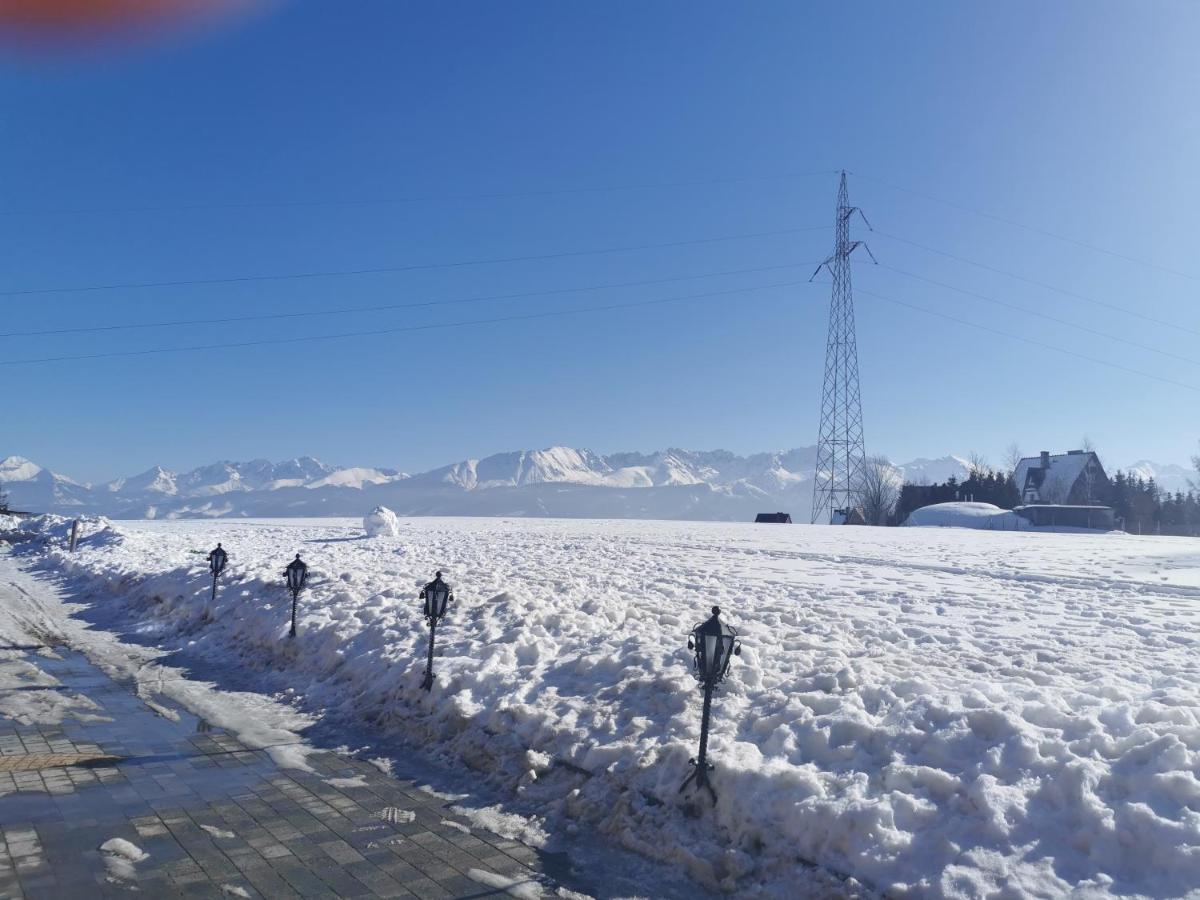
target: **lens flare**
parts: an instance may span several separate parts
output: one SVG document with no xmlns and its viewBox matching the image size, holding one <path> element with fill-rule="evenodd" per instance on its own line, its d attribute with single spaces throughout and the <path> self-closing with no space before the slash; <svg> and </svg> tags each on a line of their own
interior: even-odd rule
<svg viewBox="0 0 1200 900">
<path fill-rule="evenodd" d="M 6 45 L 27 49 L 67 48 L 84 44 L 135 41 L 160 35 L 171 35 L 206 27 L 231 15 L 268 5 L 262 0 L 0 0 L 0 38 Z"/>
</svg>

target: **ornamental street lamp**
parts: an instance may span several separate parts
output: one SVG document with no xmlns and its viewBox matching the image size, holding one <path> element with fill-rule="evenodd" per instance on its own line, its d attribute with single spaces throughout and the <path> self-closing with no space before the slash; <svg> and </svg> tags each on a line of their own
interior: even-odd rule
<svg viewBox="0 0 1200 900">
<path fill-rule="evenodd" d="M 307 579 L 308 567 L 301 559 L 298 552 L 294 561 L 287 566 L 284 573 L 287 585 L 292 594 L 293 599 L 291 617 L 291 625 L 289 636 L 294 638 L 296 634 L 296 610 L 298 594 L 303 588 Z"/>
<path fill-rule="evenodd" d="M 692 782 L 696 788 L 705 787 L 716 804 L 717 795 L 708 779 L 708 774 L 715 767 L 707 762 L 707 747 L 712 695 L 718 683 L 726 677 L 732 656 L 741 654 L 741 644 L 736 641 L 737 633 L 733 628 L 719 620 L 720 608 L 714 605 L 711 617 L 694 628 L 688 639 L 688 649 L 694 651 L 694 675 L 704 688 L 699 756 L 688 761 L 695 768 L 680 787 L 680 793 Z"/>
<path fill-rule="evenodd" d="M 434 678 L 433 667 L 434 646 L 436 625 L 445 615 L 448 603 L 454 600 L 451 587 L 442 580 L 442 571 L 437 571 L 434 580 L 426 584 L 419 594 L 424 603 L 424 617 L 430 628 L 427 665 L 421 687 L 427 691 L 431 690 Z"/>
<path fill-rule="evenodd" d="M 219 542 L 216 548 L 209 553 L 207 557 L 213 580 L 211 600 L 215 600 L 218 576 L 222 573 L 226 565 L 228 556 L 227 552 L 223 550 L 221 543 Z"/>
</svg>

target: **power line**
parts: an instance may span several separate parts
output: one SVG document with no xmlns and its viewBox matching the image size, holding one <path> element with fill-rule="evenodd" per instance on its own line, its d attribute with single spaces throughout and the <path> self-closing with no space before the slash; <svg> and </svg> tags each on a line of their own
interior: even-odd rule
<svg viewBox="0 0 1200 900">
<path fill-rule="evenodd" d="M 836 169 L 806 172 L 772 174 L 665 182 L 594 186 L 590 187 L 432 195 L 417 195 L 406 197 L 360 198 L 333 198 L 314 200 L 256 201 L 239 201 L 223 203 L 206 203 L 103 207 L 40 210 L 32 209 L 0 210 L 2 217 L 78 215 L 142 212 L 199 211 L 233 209 L 322 207 L 327 206 L 361 206 L 472 200 L 511 199 L 531 197 L 664 189 L 794 179 L 838 174 Z"/>
<path fill-rule="evenodd" d="M 1196 275 L 1096 245 L 1085 241 L 971 207 L 908 188 L 897 185 L 874 176 L 858 173 L 850 173 L 857 177 L 867 179 L 887 188 L 914 196 L 944 206 L 973 214 L 984 218 L 1087 249 L 1091 251 L 1192 280 L 1200 280 Z"/>
<path fill-rule="evenodd" d="M 655 279 L 563 288 L 394 304 L 385 304 L 332 308 L 295 312 L 118 324 L 7 332 L 0 332 L 0 338 L 41 336 L 219 324 L 320 317 L 347 314 L 474 303 L 499 300 L 516 299 L 661 284 L 734 275 L 756 273 L 816 265 L 814 261 L 719 271 Z"/>
<path fill-rule="evenodd" d="M 794 234 L 825 229 L 829 226 L 809 226 L 804 227 L 675 241 L 519 256 L 484 258 L 436 263 L 429 263 L 347 270 L 335 270 L 236 276 L 202 279 L 184 279 L 149 282 L 129 282 L 78 286 L 0 291 L 0 296 L 23 296 L 151 288 L 208 285 L 349 276 L 453 268 L 577 257 L 705 244 Z"/>
<path fill-rule="evenodd" d="M 1200 335 L 1200 330 L 1180 323 L 1162 319 L 1060 287 L 954 254 L 905 238 L 874 229 L 873 234 L 918 248 L 943 257 L 997 274 L 1088 303 L 1150 322 L 1165 327 L 1179 330 L 1194 335 Z"/>
<path fill-rule="evenodd" d="M 902 301 L 867 290 L 858 287 L 857 293 L 869 296 L 893 304 L 979 330 L 1046 349 L 1134 375 L 1194 391 L 1200 393 L 1200 386 L 1157 375 L 1044 342 L 1028 337 L 977 323 L 948 314 Z"/>
<path fill-rule="evenodd" d="M 1093 335 L 1194 365 L 1200 365 L 1200 359 L 1182 355 L 1084 325 L 1017 304 L 1011 303 L 950 284 L 902 270 L 879 262 L 878 267 L 933 285 L 1009 309 L 1062 325 Z"/>
<path fill-rule="evenodd" d="M 642 307 L 707 298 L 719 297 L 770 289 L 806 285 L 808 281 L 787 281 L 732 289 L 605 305 L 450 322 L 373 329 L 322 335 L 170 347 L 9 360 L 0 360 L 0 366 L 7 366 L 155 355 L 175 353 L 305 343 L 349 338 L 453 328 L 558 317 L 585 313 Z"/>
</svg>

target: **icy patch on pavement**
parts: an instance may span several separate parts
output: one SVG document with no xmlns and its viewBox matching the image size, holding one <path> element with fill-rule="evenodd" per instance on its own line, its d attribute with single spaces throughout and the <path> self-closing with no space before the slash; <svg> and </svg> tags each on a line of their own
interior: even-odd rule
<svg viewBox="0 0 1200 900">
<path fill-rule="evenodd" d="M 125 881 L 136 878 L 136 864 L 148 859 L 149 855 L 127 840 L 120 838 L 111 838 L 100 845 L 99 849 L 104 855 L 104 860 L 110 880 Z"/>
<path fill-rule="evenodd" d="M 236 837 L 236 833 L 214 826 L 202 824 L 199 827 L 213 837 L 220 839 L 232 839 Z"/>
<path fill-rule="evenodd" d="M 309 726 L 314 719 L 256 693 L 218 691 L 210 684 L 189 680 L 184 671 L 154 662 L 164 651 L 123 643 L 110 633 L 93 629 L 64 615 L 84 608 L 77 604 L 64 603 L 54 591 L 25 577 L 6 553 L 0 554 L 0 582 L 7 591 L 16 591 L 20 602 L 0 603 L 0 639 L 12 646 L 27 645 L 32 635 L 77 648 L 113 679 L 132 683 L 138 697 L 167 718 L 177 715 L 154 698 L 164 696 L 215 726 L 229 731 L 248 747 L 265 750 L 279 766 L 311 770 L 305 758 L 311 751 L 296 733 Z M 89 711 L 97 707 L 89 698 L 55 691 L 33 692 L 10 691 L 0 696 L 0 705 L 14 716 L 55 725 L 67 714 L 86 720 L 105 721 L 104 717 Z M 63 556 L 75 560 L 119 546 L 123 538 L 107 525 L 103 528 L 110 536 L 101 544 Z M 62 517 L 40 516 L 52 536 L 62 531 Z M 0 670 L 5 659 L 19 659 L 21 651 L 0 651 Z M 42 548 L 55 546 L 43 536 L 37 540 Z"/>
<path fill-rule="evenodd" d="M 112 721 L 100 712 L 101 707 L 85 695 L 62 690 L 60 682 L 34 664 L 24 659 L 22 651 L 0 650 L 0 716 L 14 720 L 24 725 L 59 725 L 69 716 L 83 722 Z"/>
<path fill-rule="evenodd" d="M 407 810 L 403 810 L 393 807 L 386 807 L 378 812 L 376 815 L 387 823 L 394 824 L 403 824 L 411 822 L 415 819 L 415 812 Z"/>
<path fill-rule="evenodd" d="M 388 777 L 393 777 L 394 762 L 391 759 L 382 757 L 368 759 L 367 761 L 384 775 Z"/>
<path fill-rule="evenodd" d="M 325 779 L 325 783 L 334 788 L 345 788 L 366 787 L 367 784 L 364 776 L 359 775 L 353 777 L 329 778 Z"/>
<path fill-rule="evenodd" d="M 544 896 L 542 887 L 538 882 L 528 879 L 518 880 L 485 870 L 471 867 L 466 874 L 471 879 L 492 888 L 504 891 L 519 900 L 539 900 Z"/>
<path fill-rule="evenodd" d="M 467 819 L 476 827 L 511 840 L 516 840 L 533 847 L 545 847 L 549 841 L 549 836 L 545 830 L 543 820 L 526 817 L 503 811 L 499 806 L 477 807 L 468 807 L 460 805 L 452 805 L 450 811 Z"/>
<path fill-rule="evenodd" d="M 509 793 L 516 808 L 536 812 L 551 831 L 595 830 L 723 890 L 798 896 L 860 891 L 859 882 L 892 895 L 1180 895 L 1200 883 L 1200 545 L 1187 539 L 938 529 L 764 528 L 706 523 L 429 520 L 395 538 L 359 541 L 359 522 L 192 522 L 122 525 L 111 539 L 68 555 L 50 541 L 38 558 L 131 627 L 232 670 L 255 673 L 267 690 L 293 686 L 302 706 L 393 732 Z M 679 790 L 698 740 L 700 699 L 684 644 L 685 633 L 716 604 L 742 633 L 745 649 L 714 703 L 710 752 L 719 804 Z M 428 638 L 416 593 L 438 568 L 450 572 L 459 602 L 438 632 L 433 691 L 418 690 Z M 285 637 L 290 603 L 278 573 L 298 547 L 313 569 L 298 609 L 299 636 Z M 221 539 L 234 556 L 215 603 L 197 550 Z"/>
</svg>

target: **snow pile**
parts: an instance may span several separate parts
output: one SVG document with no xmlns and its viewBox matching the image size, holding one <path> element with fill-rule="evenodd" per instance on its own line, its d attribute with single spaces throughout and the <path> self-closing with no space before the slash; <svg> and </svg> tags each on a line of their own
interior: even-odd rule
<svg viewBox="0 0 1200 900">
<path fill-rule="evenodd" d="M 44 514 L 39 516 L 25 518 L 20 521 L 20 528 L 23 532 L 37 535 L 37 539 L 48 546 L 68 547 L 74 523 L 78 521 L 77 546 L 82 547 L 85 542 L 93 546 L 101 546 L 122 541 L 122 535 L 107 518 L 100 516 L 84 516 L 77 519 L 51 514 Z"/>
<path fill-rule="evenodd" d="M 383 506 L 377 506 L 371 513 L 364 517 L 363 528 L 368 537 L 398 537 L 400 532 L 399 520 L 394 512 Z"/>
<path fill-rule="evenodd" d="M 225 667 L 251 671 L 265 693 L 294 686 L 300 707 L 386 729 L 510 792 L 512 808 L 543 822 L 547 831 L 595 828 L 639 851 L 675 864 L 702 883 L 747 895 L 819 895 L 818 878 L 832 895 L 842 873 L 891 896 L 1181 896 L 1200 886 L 1200 545 L 1189 539 L 940 529 L 757 528 L 748 524 L 427 519 L 404 539 L 357 540 L 358 521 L 165 522 L 123 526 L 123 539 L 66 553 L 53 544 L 40 551 L 43 564 L 68 577 L 105 612 L 166 649 L 182 646 Z M 716 603 L 741 634 L 745 649 L 714 702 L 710 751 L 719 803 L 679 790 L 700 737 L 700 693 L 692 677 L 684 636 Z M 433 692 L 419 691 L 428 637 L 416 592 L 439 568 L 453 584 L 458 602 L 439 629 Z M 299 604 L 298 637 L 286 638 L 290 602 L 278 572 L 299 548 L 313 569 Z M 201 553 L 221 539 L 232 560 L 215 603 Z"/>
<path fill-rule="evenodd" d="M 1032 529 L 1032 524 L 1011 511 L 1002 509 L 990 503 L 978 502 L 946 502 L 915 509 L 904 522 L 903 526 L 950 527 L 1013 531 Z"/>
<path fill-rule="evenodd" d="M 108 872 L 108 881 L 126 881 L 135 879 L 137 875 L 135 865 L 148 859 L 149 855 L 134 844 L 122 838 L 111 838 L 100 845 L 98 849 L 104 854 L 104 859 Z"/>
</svg>

